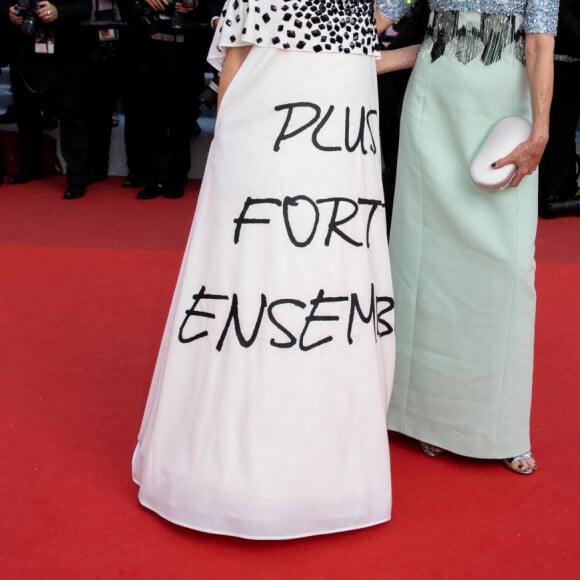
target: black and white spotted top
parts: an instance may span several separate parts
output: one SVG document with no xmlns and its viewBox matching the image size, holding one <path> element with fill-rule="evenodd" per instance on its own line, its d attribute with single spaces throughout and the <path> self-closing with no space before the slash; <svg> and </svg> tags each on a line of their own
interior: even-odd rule
<svg viewBox="0 0 580 580">
<path fill-rule="evenodd" d="M 351 54 L 378 55 L 378 43 L 373 8 L 374 4 L 373 0 L 226 0 L 210 56 L 214 52 L 214 58 L 209 61 L 214 64 L 216 50 L 223 54 L 225 48 L 233 46 L 255 45 L 288 50 L 318 52 L 339 52 Z"/>
</svg>

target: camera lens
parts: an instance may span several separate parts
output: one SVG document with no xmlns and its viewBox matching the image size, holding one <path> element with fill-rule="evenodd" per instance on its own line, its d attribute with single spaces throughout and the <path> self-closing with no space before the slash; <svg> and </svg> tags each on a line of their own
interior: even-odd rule
<svg viewBox="0 0 580 580">
<path fill-rule="evenodd" d="M 35 34 L 36 28 L 36 17 L 32 16 L 27 16 L 23 21 L 21 27 L 21 32 L 27 36 L 31 36 Z"/>
</svg>

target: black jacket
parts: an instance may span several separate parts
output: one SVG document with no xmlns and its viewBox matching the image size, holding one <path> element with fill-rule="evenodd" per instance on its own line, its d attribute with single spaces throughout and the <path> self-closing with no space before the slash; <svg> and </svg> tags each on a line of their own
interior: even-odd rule
<svg viewBox="0 0 580 580">
<path fill-rule="evenodd" d="M 580 58 L 580 0 L 560 0 L 560 8 L 558 26 L 558 30 L 555 47 L 555 54 L 561 55 L 572 56 Z"/>
<path fill-rule="evenodd" d="M 38 22 L 38 26 L 42 28 L 49 28 L 54 30 L 55 41 L 54 50 L 55 59 L 68 59 L 80 50 L 84 50 L 85 45 L 80 23 L 90 18 L 92 7 L 92 0 L 50 0 L 58 12 L 58 18 L 49 25 Z M 18 28 L 9 21 L 9 7 L 14 5 L 14 0 L 0 0 L 0 18 L 14 29 Z M 20 46 L 25 48 L 33 54 L 34 46 L 34 38 L 21 34 L 17 34 L 12 37 Z"/>
</svg>

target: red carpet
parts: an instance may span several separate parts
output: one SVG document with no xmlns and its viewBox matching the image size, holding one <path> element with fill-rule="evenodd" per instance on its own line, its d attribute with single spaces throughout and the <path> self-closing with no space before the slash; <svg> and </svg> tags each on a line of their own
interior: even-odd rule
<svg viewBox="0 0 580 580">
<path fill-rule="evenodd" d="M 24 186 L 0 186 L 0 577 L 8 579 L 233 579 L 237 580 L 320 579 L 577 579 L 580 568 L 580 466 L 575 453 L 580 434 L 580 392 L 577 376 L 577 329 L 580 318 L 580 217 L 540 222 L 538 239 L 538 309 L 532 441 L 541 469 L 529 479 L 510 473 L 497 462 L 472 461 L 452 456 L 426 458 L 410 440 L 392 437 L 394 511 L 391 523 L 355 532 L 288 542 L 251 542 L 202 534 L 175 527 L 139 506 L 130 476 L 130 460 L 166 315 L 196 199 L 191 185 L 184 199 L 136 202 L 134 190 L 122 190 L 119 179 L 92 186 L 84 200 L 62 201 L 63 180 L 60 176 Z"/>
</svg>

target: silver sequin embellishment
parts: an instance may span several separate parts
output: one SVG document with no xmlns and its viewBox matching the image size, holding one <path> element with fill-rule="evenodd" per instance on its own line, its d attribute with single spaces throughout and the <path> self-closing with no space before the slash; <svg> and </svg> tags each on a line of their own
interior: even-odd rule
<svg viewBox="0 0 580 580">
<path fill-rule="evenodd" d="M 447 12 L 451 11 L 466 12 L 478 12 L 489 14 L 519 15 L 524 17 L 523 26 L 525 33 L 545 33 L 555 35 L 557 31 L 557 24 L 559 4 L 559 0 L 429 0 L 431 9 L 437 12 Z M 398 21 L 408 8 L 410 4 L 408 0 L 377 0 L 377 9 L 388 17 Z"/>
</svg>

